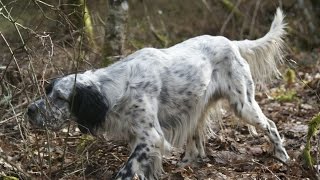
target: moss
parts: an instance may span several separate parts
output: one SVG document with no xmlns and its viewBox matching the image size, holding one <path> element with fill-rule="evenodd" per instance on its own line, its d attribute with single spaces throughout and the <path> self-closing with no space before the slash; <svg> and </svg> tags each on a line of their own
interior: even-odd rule
<svg viewBox="0 0 320 180">
<path fill-rule="evenodd" d="M 90 135 L 85 134 L 81 136 L 80 141 L 77 147 L 77 152 L 81 152 L 84 151 L 87 146 L 95 141 L 95 138 L 94 137 Z"/>
<path fill-rule="evenodd" d="M 7 180 L 19 180 L 19 178 L 12 176 L 4 176 L 0 179 Z"/>
<path fill-rule="evenodd" d="M 284 76 L 284 80 L 285 80 L 287 85 L 289 86 L 296 82 L 296 74 L 294 70 L 290 68 L 288 68 L 285 73 Z"/>
<path fill-rule="evenodd" d="M 296 98 L 296 94 L 297 94 L 295 90 L 281 90 L 277 96 L 274 98 L 278 101 L 283 102 L 291 102 L 295 100 Z"/>
<path fill-rule="evenodd" d="M 320 126 L 320 113 L 317 114 L 317 115 L 313 117 L 309 124 L 308 128 L 307 139 L 306 145 L 303 152 L 303 156 L 306 164 L 308 167 L 312 167 L 313 166 L 315 161 L 312 157 L 310 152 L 311 148 L 311 138 L 317 134 L 318 134 L 318 130 Z"/>
</svg>

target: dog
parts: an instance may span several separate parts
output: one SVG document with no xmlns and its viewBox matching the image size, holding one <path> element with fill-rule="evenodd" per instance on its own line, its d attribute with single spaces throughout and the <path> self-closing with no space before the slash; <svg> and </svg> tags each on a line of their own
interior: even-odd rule
<svg viewBox="0 0 320 180">
<path fill-rule="evenodd" d="M 164 154 L 171 151 L 173 147 L 185 147 L 185 152 L 181 164 L 188 164 L 206 157 L 204 149 L 204 143 L 206 139 L 206 130 L 208 126 L 207 115 L 219 100 L 225 99 L 238 117 L 247 123 L 260 129 L 267 135 L 273 144 L 274 156 L 284 162 L 288 161 L 289 157 L 284 147 L 275 123 L 267 118 L 263 113 L 255 99 L 255 83 L 266 81 L 278 74 L 277 64 L 282 61 L 284 44 L 283 37 L 286 33 L 283 12 L 278 7 L 270 29 L 268 33 L 260 39 L 254 40 L 232 41 L 224 37 L 206 35 L 195 37 L 165 49 L 144 48 L 105 68 L 87 71 L 82 73 L 73 74 L 53 80 L 47 88 L 44 97 L 35 101 L 28 106 L 27 113 L 30 123 L 39 127 L 53 129 L 59 129 L 68 119 L 75 119 L 82 133 L 90 133 L 97 136 L 105 134 L 109 137 L 123 139 L 127 141 L 131 149 L 131 153 L 127 161 L 117 174 L 115 179 L 132 179 L 135 175 L 142 179 L 158 179 L 162 172 L 162 158 Z"/>
</svg>

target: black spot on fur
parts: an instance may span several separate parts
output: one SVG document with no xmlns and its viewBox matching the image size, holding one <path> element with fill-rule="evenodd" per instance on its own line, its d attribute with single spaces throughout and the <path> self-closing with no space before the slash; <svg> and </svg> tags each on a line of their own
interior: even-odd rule
<svg viewBox="0 0 320 180">
<path fill-rule="evenodd" d="M 247 99 L 249 103 L 252 103 L 251 99 L 251 95 L 249 91 L 247 91 Z"/>
<path fill-rule="evenodd" d="M 218 69 L 213 69 L 212 72 L 212 74 L 216 74 L 218 71 Z"/>
<path fill-rule="evenodd" d="M 131 113 L 132 112 L 129 111 L 125 112 L 125 116 L 126 114 L 127 116 L 131 114 Z"/>
<path fill-rule="evenodd" d="M 149 133 L 145 131 L 142 132 L 147 136 L 149 136 Z"/>
<path fill-rule="evenodd" d="M 276 137 L 277 137 L 277 135 L 275 131 L 271 131 L 272 135 Z"/>
<path fill-rule="evenodd" d="M 185 94 L 184 93 L 187 89 L 188 88 L 184 88 L 180 89 L 178 93 L 181 95 Z"/>
<path fill-rule="evenodd" d="M 146 89 L 150 84 L 150 82 L 146 82 L 143 88 Z"/>
<path fill-rule="evenodd" d="M 124 168 L 125 172 L 126 173 L 124 173 L 119 176 L 123 178 L 121 179 L 132 178 L 133 178 L 133 174 L 134 175 L 132 171 L 132 162 L 128 162 L 125 166 Z"/>
<path fill-rule="evenodd" d="M 137 160 L 139 163 L 143 161 L 143 160 L 147 160 L 148 158 L 146 153 L 144 152 L 143 152 L 138 156 Z"/>
<path fill-rule="evenodd" d="M 140 156 L 140 154 L 145 147 L 147 147 L 147 144 L 143 143 L 139 144 L 135 147 L 135 148 L 133 152 L 130 156 L 128 160 L 129 163 L 132 159 L 133 159 L 139 156 Z"/>
<path fill-rule="evenodd" d="M 104 121 L 105 121 L 105 117 L 109 107 L 108 103 L 102 94 L 94 87 L 90 87 L 82 85 L 77 84 L 74 90 L 73 95 L 71 95 L 70 100 L 70 108 L 72 113 L 73 113 L 77 120 L 77 122 L 79 126 L 80 131 L 84 133 L 90 133 L 94 134 L 94 129 L 99 126 L 101 126 Z"/>
<path fill-rule="evenodd" d="M 214 63 L 216 65 L 218 65 L 224 62 L 225 61 L 219 61 Z"/>
<path fill-rule="evenodd" d="M 138 145 L 137 144 L 136 150 L 140 150 L 139 151 L 148 146 L 146 145 L 148 144 L 142 143 Z"/>
<path fill-rule="evenodd" d="M 236 89 L 236 90 L 238 94 L 242 94 L 242 92 L 238 89 Z"/>
<path fill-rule="evenodd" d="M 178 75 L 180 76 L 178 77 L 181 77 L 186 76 L 184 75 L 186 74 L 182 73 Z"/>
<path fill-rule="evenodd" d="M 134 109 L 137 109 L 139 106 L 135 104 L 132 106 Z"/>
<path fill-rule="evenodd" d="M 192 92 L 191 91 L 187 91 L 186 95 L 187 94 L 189 96 L 193 95 L 192 94 Z"/>
<path fill-rule="evenodd" d="M 163 85 L 160 92 L 160 101 L 162 104 L 166 104 L 169 103 L 169 96 L 170 98 L 169 94 L 168 89 L 166 86 L 166 84 L 163 84 Z"/>
<path fill-rule="evenodd" d="M 271 136 L 271 132 L 269 127 L 267 128 L 268 134 L 270 134 Z"/>
<path fill-rule="evenodd" d="M 152 128 L 153 126 L 153 124 L 151 123 L 149 123 L 149 127 Z"/>
<path fill-rule="evenodd" d="M 250 80 L 248 80 L 247 84 L 250 88 L 253 84 L 254 83 Z"/>
<path fill-rule="evenodd" d="M 152 89 L 154 93 L 155 92 L 158 91 L 158 87 L 156 85 L 152 87 L 154 88 Z"/>
<path fill-rule="evenodd" d="M 232 77 L 232 72 L 231 71 L 227 71 L 229 72 L 227 73 L 230 78 Z"/>
<path fill-rule="evenodd" d="M 142 82 L 138 82 L 140 83 L 137 83 L 136 87 L 139 88 L 141 88 L 142 87 L 144 83 Z"/>
</svg>

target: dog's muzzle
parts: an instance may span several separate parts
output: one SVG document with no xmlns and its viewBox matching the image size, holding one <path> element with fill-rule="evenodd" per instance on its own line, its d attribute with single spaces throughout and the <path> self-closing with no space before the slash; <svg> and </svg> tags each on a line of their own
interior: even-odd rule
<svg viewBox="0 0 320 180">
<path fill-rule="evenodd" d="M 44 106 L 44 103 L 40 102 L 41 103 L 34 103 L 30 104 L 27 108 L 27 113 L 28 119 L 30 124 L 33 125 L 41 127 L 44 125 L 44 122 L 41 122 L 41 116 L 40 118 L 41 114 L 40 109 L 41 107 L 38 106 Z"/>
<path fill-rule="evenodd" d="M 35 117 L 38 111 L 38 109 L 36 105 L 34 104 L 32 104 L 28 106 L 27 111 L 27 115 L 28 115 L 31 120 L 33 116 L 34 117 Z"/>
</svg>

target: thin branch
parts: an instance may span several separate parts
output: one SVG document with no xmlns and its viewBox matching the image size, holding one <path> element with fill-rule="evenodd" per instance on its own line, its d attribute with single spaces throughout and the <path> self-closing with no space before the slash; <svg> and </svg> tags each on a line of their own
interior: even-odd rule
<svg viewBox="0 0 320 180">
<path fill-rule="evenodd" d="M 0 32 L 0 35 L 6 44 L 6 46 L 7 46 L 14 61 L 20 75 L 21 77 L 22 75 L 21 70 L 19 66 L 16 58 L 13 51 L 8 42 L 4 36 L 2 32 Z M 0 82 L 2 82 L 2 80 L 3 80 L 7 70 L 8 70 L 9 67 L 12 61 L 10 61 L 7 65 L 3 74 L 1 78 L 0 77 Z M 22 76 L 21 78 L 23 79 Z"/>
<path fill-rule="evenodd" d="M 227 27 L 227 25 L 233 16 L 238 10 L 239 12 L 238 8 L 241 2 L 241 0 L 237 0 L 237 4 L 235 6 L 231 6 L 233 7 L 232 10 L 225 21 L 221 28 L 220 33 L 222 36 L 224 32 L 226 27 Z"/>
<path fill-rule="evenodd" d="M 256 21 L 257 14 L 261 1 L 262 0 L 257 0 L 256 3 L 253 16 L 252 19 L 250 27 L 249 35 L 252 36 L 253 30 L 257 28 L 254 26 L 255 24 L 255 19 Z"/>
</svg>

